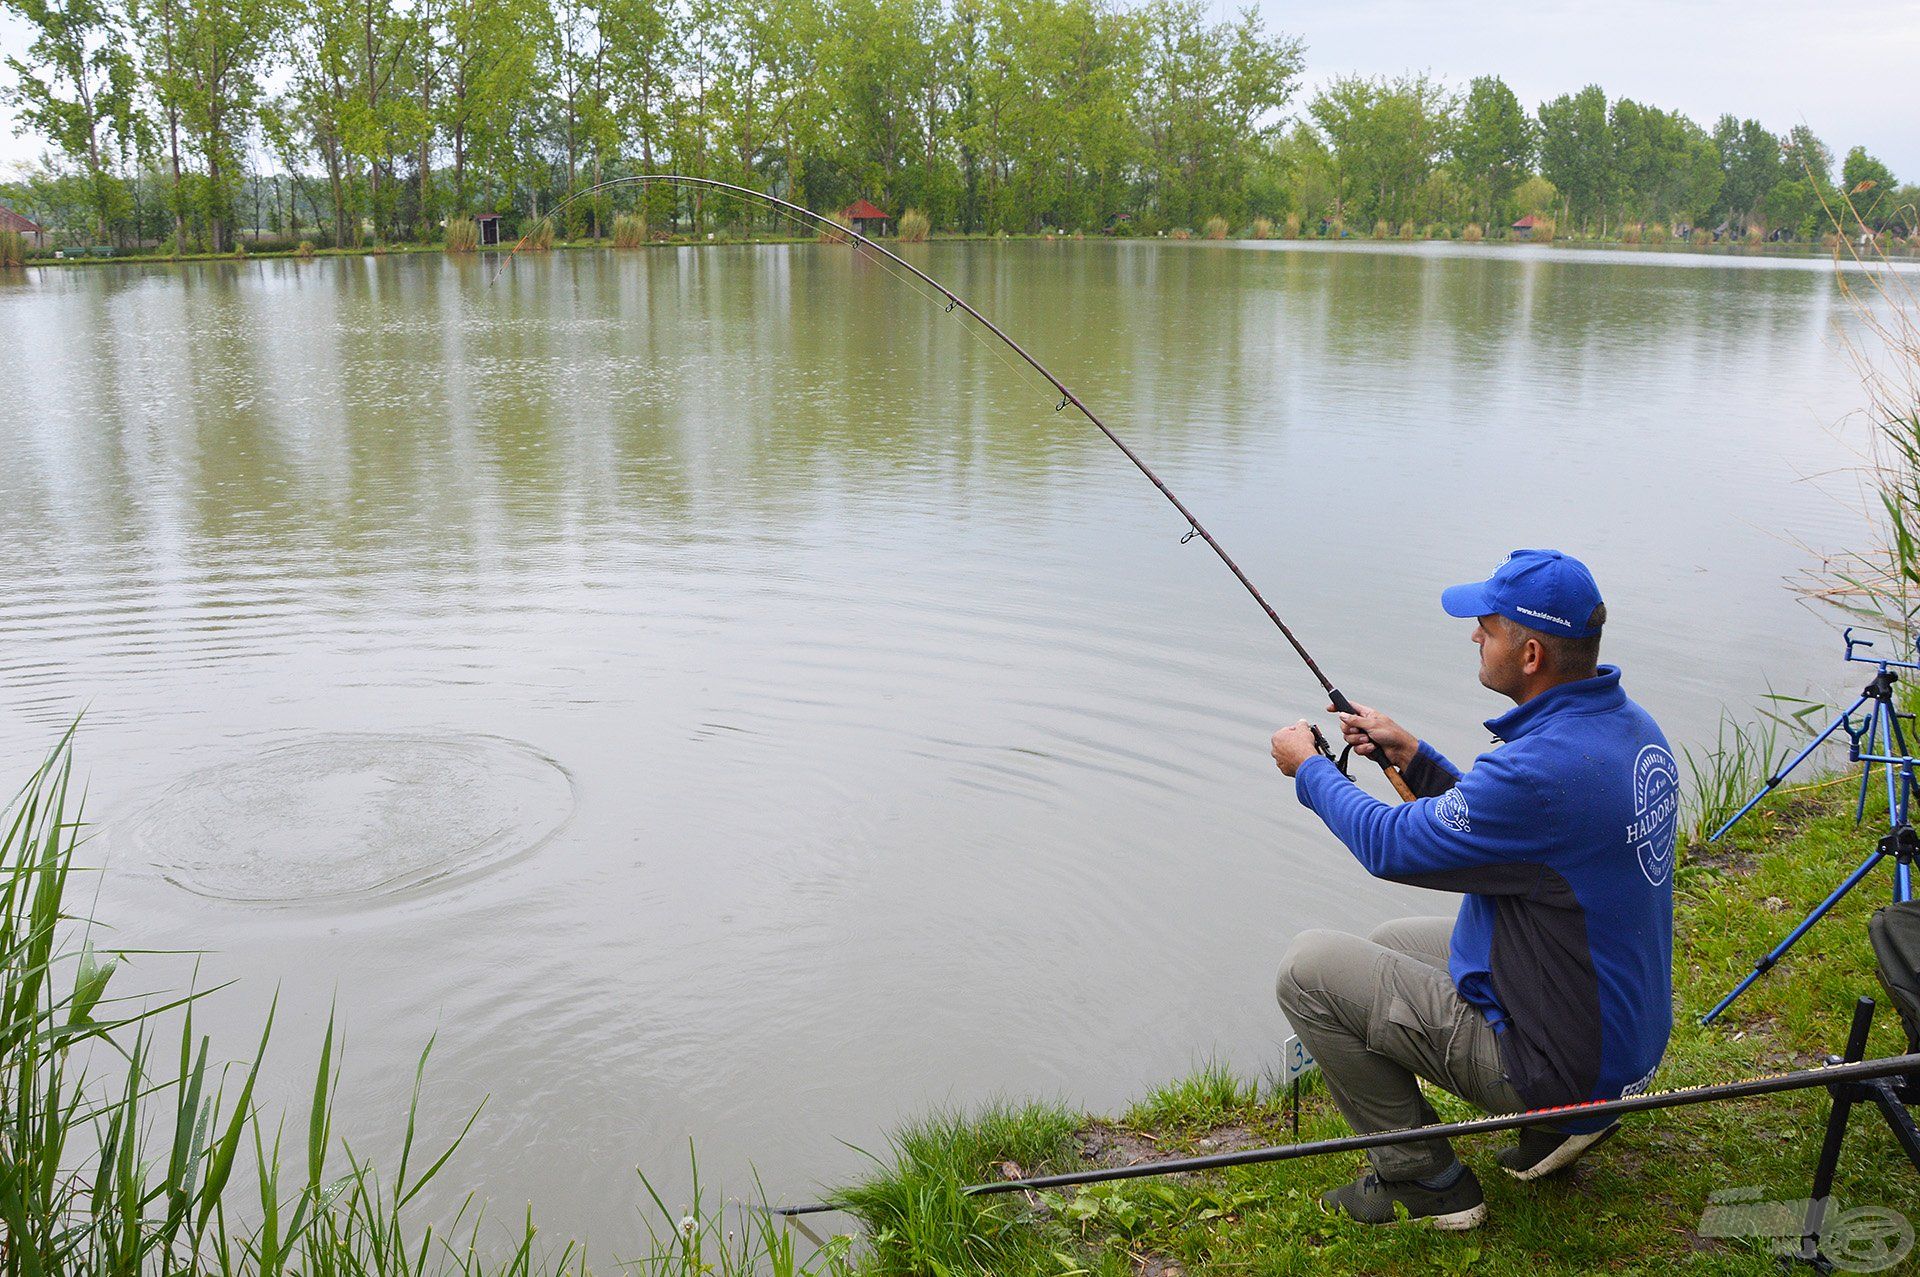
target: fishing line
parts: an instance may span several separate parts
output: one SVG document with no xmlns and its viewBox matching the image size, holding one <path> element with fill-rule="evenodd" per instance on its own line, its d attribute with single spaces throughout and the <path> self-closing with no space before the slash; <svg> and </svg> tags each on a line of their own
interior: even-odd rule
<svg viewBox="0 0 1920 1277">
<path fill-rule="evenodd" d="M 616 187 L 653 183 L 720 192 L 765 205 L 804 226 L 827 230 L 831 237 L 864 246 L 884 261 L 899 267 L 944 298 L 946 312 L 959 308 L 1040 376 L 1060 395 L 1055 411 L 1064 411 L 1070 404 L 1097 429 L 1153 484 L 1186 522 L 1189 530 L 1182 538 L 1183 543 L 1196 537 L 1205 542 L 1272 622 L 1321 685 L 1336 713 L 1353 714 L 1357 711 L 1239 565 L 1174 492 L 1128 444 L 1103 421 L 1069 387 L 992 320 L 919 267 L 858 232 L 802 206 L 753 189 L 712 179 L 670 174 L 640 174 L 611 179 L 591 185 L 562 200 L 545 215 L 550 220 L 575 203 Z M 1410 801 L 1415 797 L 1398 769 L 1377 746 L 1370 754 L 1403 800 Z M 490 283 L 509 265 L 533 232 L 529 230 L 497 265 Z M 1315 744 L 1326 753 L 1325 741 L 1315 729 Z"/>
</svg>

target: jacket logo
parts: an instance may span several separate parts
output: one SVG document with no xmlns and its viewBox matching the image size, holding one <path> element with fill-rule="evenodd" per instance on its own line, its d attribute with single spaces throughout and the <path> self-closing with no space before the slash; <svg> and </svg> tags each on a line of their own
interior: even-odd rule
<svg viewBox="0 0 1920 1277">
<path fill-rule="evenodd" d="M 1437 798 L 1432 809 L 1433 817 L 1445 827 L 1458 832 L 1465 833 L 1470 831 L 1469 811 L 1467 802 L 1457 786 Z"/>
<path fill-rule="evenodd" d="M 1669 752 L 1659 744 L 1649 744 L 1640 751 L 1633 768 L 1635 816 L 1626 829 L 1627 842 L 1635 846 L 1643 874 L 1655 887 L 1664 884 L 1671 876 L 1676 839 L 1680 789 L 1677 765 Z"/>
</svg>

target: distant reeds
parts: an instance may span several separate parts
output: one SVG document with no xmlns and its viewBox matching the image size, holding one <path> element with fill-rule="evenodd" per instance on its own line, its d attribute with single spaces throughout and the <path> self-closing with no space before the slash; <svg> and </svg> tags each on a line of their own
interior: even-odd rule
<svg viewBox="0 0 1920 1277">
<path fill-rule="evenodd" d="M 1621 240 L 1622 244 L 1636 245 L 1642 242 L 1644 228 L 1642 223 L 1631 222 L 1624 225 L 1621 230 Z"/>
<path fill-rule="evenodd" d="M 470 217 L 454 217 L 446 222 L 443 252 L 456 254 L 476 252 L 479 244 L 478 222 Z"/>
<path fill-rule="evenodd" d="M 823 243 L 852 245 L 858 242 L 851 237 L 851 225 L 849 220 L 839 214 L 827 215 L 819 225 L 816 237 L 817 242 Z"/>
<path fill-rule="evenodd" d="M 1223 216 L 1215 215 L 1206 219 L 1203 228 L 1204 239 L 1215 241 L 1220 241 L 1227 238 L 1229 227 L 1227 220 Z"/>
<path fill-rule="evenodd" d="M 1291 239 L 1299 238 L 1302 225 L 1302 219 L 1300 214 L 1296 212 L 1289 212 L 1284 219 L 1284 238 Z"/>
<path fill-rule="evenodd" d="M 1371 237 L 1376 240 L 1384 240 L 1390 238 L 1392 234 L 1392 228 L 1389 222 L 1384 219 L 1379 219 L 1374 224 Z"/>
<path fill-rule="evenodd" d="M 1749 245 L 1758 246 L 1765 242 L 1765 235 L 1761 227 L 1757 225 L 1749 225 L 1745 233 L 1745 240 Z"/>
<path fill-rule="evenodd" d="M 929 239 L 931 224 L 929 216 L 922 210 L 910 207 L 903 211 L 897 223 L 897 239 L 905 243 L 921 243 Z"/>
<path fill-rule="evenodd" d="M 1530 238 L 1533 242 L 1542 243 L 1551 243 L 1555 239 L 1557 231 L 1557 224 L 1552 217 L 1536 215 Z"/>
<path fill-rule="evenodd" d="M 1400 225 L 1398 234 L 1401 240 L 1413 240 L 1416 236 L 1416 226 L 1412 220 L 1405 220 Z"/>
<path fill-rule="evenodd" d="M 1272 239 L 1273 227 L 1272 219 L 1262 216 L 1254 219 L 1250 228 L 1251 238 L 1258 240 Z"/>
<path fill-rule="evenodd" d="M 316 248 L 311 240 L 301 240 L 295 250 L 295 256 L 303 260 L 312 260 L 316 255 Z"/>
<path fill-rule="evenodd" d="M 1171 239 L 1184 241 L 1192 239 L 1192 231 L 1186 228 L 1175 228 L 1169 232 L 1169 238 Z"/>
<path fill-rule="evenodd" d="M 551 217 L 542 217 L 523 233 L 522 248 L 527 251 L 542 252 L 551 250 L 555 241 L 555 227 Z"/>
<path fill-rule="evenodd" d="M 1669 227 L 1663 223 L 1655 222 L 1646 224 L 1643 236 L 1644 242 L 1650 245 L 1662 245 L 1668 242 L 1670 235 Z"/>
<path fill-rule="evenodd" d="M 1469 222 L 1464 229 L 1461 237 L 1464 242 L 1473 243 L 1481 243 L 1484 237 L 1483 227 L 1478 222 Z"/>
<path fill-rule="evenodd" d="M 1690 236 L 1690 244 L 1695 247 L 1703 247 L 1712 244 L 1712 233 L 1704 227 L 1695 227 Z"/>
<path fill-rule="evenodd" d="M 642 247 L 648 240 L 648 223 L 643 215 L 631 213 L 622 213 L 615 216 L 612 226 L 612 243 L 615 248 L 628 249 Z"/>
<path fill-rule="evenodd" d="M 18 231 L 0 231 L 0 268 L 16 268 L 25 266 L 27 248 L 25 235 Z"/>
</svg>

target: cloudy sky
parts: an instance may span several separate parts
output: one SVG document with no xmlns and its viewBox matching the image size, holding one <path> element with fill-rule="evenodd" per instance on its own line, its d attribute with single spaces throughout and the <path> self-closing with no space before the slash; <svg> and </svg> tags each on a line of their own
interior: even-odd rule
<svg viewBox="0 0 1920 1277">
<path fill-rule="evenodd" d="M 1340 4 L 1258 0 L 1270 28 L 1299 34 L 1308 42 L 1308 88 L 1329 76 L 1349 72 L 1375 75 L 1423 69 L 1459 86 L 1478 74 L 1501 74 L 1528 106 L 1594 82 L 1617 95 L 1685 112 L 1707 127 L 1722 112 L 1758 118 L 1777 133 L 1804 121 L 1840 155 L 1855 143 L 1865 145 L 1905 181 L 1920 180 L 1920 0 L 1830 0 L 1823 4 L 1781 0 L 1526 0 L 1505 4 L 1492 0 L 1348 0 Z M 41 143 L 14 134 L 11 112 L 0 105 L 0 167 L 37 157 Z M 17 54 L 25 47 L 18 22 L 0 18 L 0 51 Z M 1211 0 L 1221 12 L 1240 0 Z"/>
</svg>

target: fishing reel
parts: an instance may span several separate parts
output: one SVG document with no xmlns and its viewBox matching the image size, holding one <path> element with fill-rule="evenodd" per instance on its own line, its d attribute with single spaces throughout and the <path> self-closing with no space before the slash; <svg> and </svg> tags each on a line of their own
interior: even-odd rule
<svg viewBox="0 0 1920 1277">
<path fill-rule="evenodd" d="M 1334 764 L 1343 776 L 1350 776 L 1348 765 L 1353 746 L 1349 744 L 1336 756 L 1319 726 L 1309 723 L 1312 739 L 1317 752 Z"/>
</svg>

